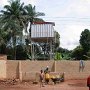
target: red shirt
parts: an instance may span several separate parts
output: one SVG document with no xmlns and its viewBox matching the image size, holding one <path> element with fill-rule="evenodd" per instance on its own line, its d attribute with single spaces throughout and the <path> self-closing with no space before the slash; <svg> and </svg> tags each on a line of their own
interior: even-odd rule
<svg viewBox="0 0 90 90">
<path fill-rule="evenodd" d="M 90 87 L 90 75 L 87 79 L 87 86 Z"/>
</svg>

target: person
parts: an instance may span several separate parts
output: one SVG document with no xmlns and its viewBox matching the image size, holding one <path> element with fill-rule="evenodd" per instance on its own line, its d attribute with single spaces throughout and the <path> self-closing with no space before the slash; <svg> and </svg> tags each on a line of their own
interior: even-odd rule
<svg viewBox="0 0 90 90">
<path fill-rule="evenodd" d="M 89 88 L 89 90 L 90 90 L 90 75 L 87 79 L 87 85 Z"/>
<path fill-rule="evenodd" d="M 80 60 L 79 65 L 79 72 L 84 70 L 85 65 L 83 60 Z"/>
<path fill-rule="evenodd" d="M 43 82 L 44 78 L 44 74 L 42 69 L 40 72 L 40 76 L 39 74 L 40 78 L 40 88 L 41 86 L 44 87 Z"/>
<path fill-rule="evenodd" d="M 45 72 L 45 84 L 48 84 L 50 79 L 50 77 L 49 72 Z"/>
<path fill-rule="evenodd" d="M 48 65 L 44 71 L 44 73 L 48 73 L 49 71 L 49 67 Z"/>
<path fill-rule="evenodd" d="M 48 84 L 49 82 L 50 77 L 49 72 L 50 74 L 49 67 L 50 66 L 47 66 L 44 71 L 45 77 L 45 84 Z"/>
</svg>

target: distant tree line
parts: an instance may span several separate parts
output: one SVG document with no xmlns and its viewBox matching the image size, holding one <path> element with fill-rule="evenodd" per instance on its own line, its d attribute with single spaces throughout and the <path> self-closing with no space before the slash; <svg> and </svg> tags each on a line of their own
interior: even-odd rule
<svg viewBox="0 0 90 90">
<path fill-rule="evenodd" d="M 84 32 L 83 30 L 80 36 L 80 40 L 79 41 L 80 45 L 76 47 L 76 48 L 72 50 L 68 50 L 60 47 L 58 48 L 57 52 L 61 54 L 61 56 L 60 60 L 82 60 L 80 59 L 86 60 L 90 60 L 90 30 L 89 29 L 85 29 Z"/>
</svg>

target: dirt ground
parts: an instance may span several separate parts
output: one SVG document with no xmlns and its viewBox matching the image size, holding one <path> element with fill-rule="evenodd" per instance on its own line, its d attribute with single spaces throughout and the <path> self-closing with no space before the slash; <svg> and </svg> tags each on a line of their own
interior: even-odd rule
<svg viewBox="0 0 90 90">
<path fill-rule="evenodd" d="M 86 80 L 82 80 L 76 79 L 78 80 L 68 80 L 63 82 L 59 82 L 61 83 L 55 85 L 53 84 L 45 85 L 45 87 L 40 87 L 40 84 L 33 84 L 33 83 L 29 81 L 30 82 L 24 82 L 26 81 L 22 82 L 15 83 L 14 79 L 13 81 L 7 81 L 9 82 L 4 81 L 0 81 L 0 90 L 89 90 L 86 84 Z"/>
</svg>

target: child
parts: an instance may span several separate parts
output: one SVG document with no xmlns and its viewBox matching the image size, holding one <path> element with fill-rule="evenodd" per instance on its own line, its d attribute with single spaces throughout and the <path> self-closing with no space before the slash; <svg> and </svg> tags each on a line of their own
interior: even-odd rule
<svg viewBox="0 0 90 90">
<path fill-rule="evenodd" d="M 44 78 L 44 74 L 42 69 L 40 72 L 40 76 L 39 74 L 40 78 L 40 88 L 41 86 L 44 87 L 43 82 Z"/>
</svg>

